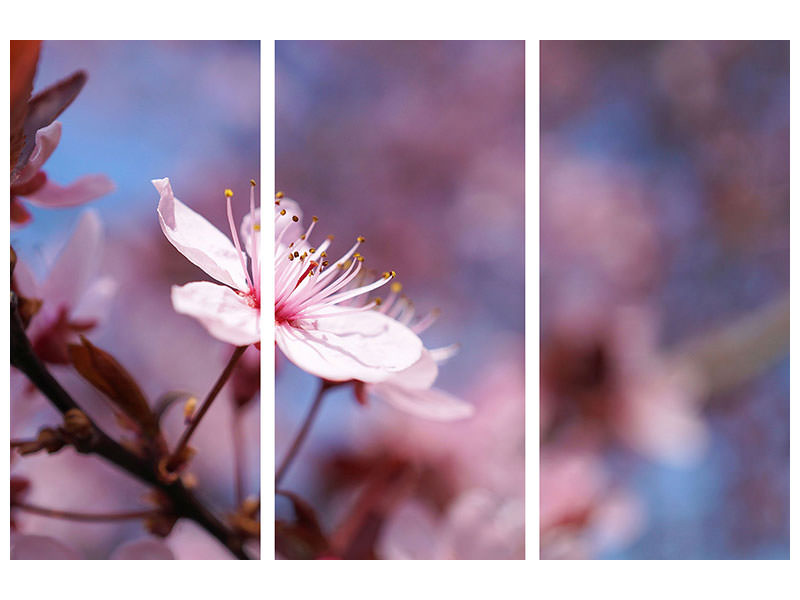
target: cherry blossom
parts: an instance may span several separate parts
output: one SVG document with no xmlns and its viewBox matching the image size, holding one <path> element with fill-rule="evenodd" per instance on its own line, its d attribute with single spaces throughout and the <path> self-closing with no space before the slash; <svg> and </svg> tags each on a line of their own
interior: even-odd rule
<svg viewBox="0 0 800 600">
<path fill-rule="evenodd" d="M 440 389 L 432 387 L 438 375 L 438 365 L 446 361 L 457 352 L 457 345 L 447 347 L 432 349 L 424 349 L 419 359 L 411 366 L 404 370 L 394 374 L 384 381 L 364 385 L 364 392 L 369 396 L 382 400 L 397 409 L 419 417 L 433 420 L 448 421 L 470 417 L 474 412 L 474 406 Z M 400 294 L 402 287 L 398 282 L 392 282 L 390 295 L 377 308 L 380 312 L 397 320 L 419 335 L 434 322 L 438 315 L 438 311 L 434 311 L 423 317 L 415 320 L 415 310 L 412 303 Z"/>
<path fill-rule="evenodd" d="M 288 199 L 277 199 L 275 207 L 275 314 L 276 342 L 285 356 L 303 370 L 329 381 L 356 380 L 371 383 L 385 380 L 417 363 L 423 352 L 422 342 L 412 330 L 398 321 L 374 309 L 380 302 L 376 300 L 357 305 L 347 303 L 390 282 L 395 276 L 394 272 L 385 272 L 370 283 L 353 288 L 346 287 L 360 274 L 364 257 L 356 251 L 365 240 L 361 235 L 347 252 L 336 261 L 328 260 L 327 250 L 332 240 L 331 236 L 316 247 L 309 242 L 317 221 L 316 216 L 303 234 L 299 226 L 302 214 L 296 202 Z"/>
<path fill-rule="evenodd" d="M 255 207 L 254 190 L 255 182 L 251 180 L 250 211 L 241 224 L 241 236 L 244 242 L 244 251 L 234 224 L 231 201 L 233 193 L 226 189 L 227 212 L 232 241 L 203 217 L 175 198 L 168 178 L 152 180 L 160 195 L 158 211 L 160 225 L 167 239 L 190 261 L 220 283 L 198 281 L 172 287 L 171 298 L 175 311 L 196 318 L 211 335 L 222 341 L 239 346 L 260 343 L 260 268 L 259 251 L 260 229 L 260 209 Z M 247 256 L 250 256 L 250 271 L 247 265 Z"/>
<path fill-rule="evenodd" d="M 23 197 L 33 205 L 47 207 L 66 207 L 80 205 L 110 193 L 116 188 L 113 183 L 106 175 L 96 174 L 83 176 L 67 186 L 62 186 L 48 179 L 42 167 L 59 144 L 62 130 L 61 123 L 57 121 L 36 131 L 34 149 L 27 164 L 11 182 L 11 221 L 17 223 L 26 223 L 31 217 L 18 198 Z"/>
<path fill-rule="evenodd" d="M 114 280 L 109 276 L 96 277 L 103 244 L 101 223 L 95 211 L 85 211 L 81 217 L 71 237 L 58 256 L 44 281 L 40 285 L 24 262 L 18 261 L 14 270 L 14 285 L 17 292 L 24 297 L 43 302 L 31 321 L 27 333 L 38 356 L 47 362 L 59 364 L 68 364 L 67 343 L 76 340 L 78 334 L 88 332 L 106 317 L 111 299 L 116 292 L 117 286 Z"/>
</svg>

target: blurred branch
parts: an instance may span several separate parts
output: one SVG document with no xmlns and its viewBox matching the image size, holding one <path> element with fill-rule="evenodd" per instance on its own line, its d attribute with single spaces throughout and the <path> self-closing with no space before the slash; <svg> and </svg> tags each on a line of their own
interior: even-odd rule
<svg viewBox="0 0 800 600">
<path fill-rule="evenodd" d="M 218 378 L 199 410 L 192 418 L 188 426 L 184 431 L 178 443 L 176 448 L 168 459 L 165 464 L 167 471 L 172 471 L 176 469 L 184 459 L 190 439 L 199 424 L 224 386 L 231 374 L 236 363 L 246 350 L 247 346 L 236 347 L 230 359 L 225 368 Z"/>
<path fill-rule="evenodd" d="M 291 465 L 308 433 L 322 402 L 325 392 L 329 389 L 341 383 L 322 380 L 316 396 L 302 425 L 301 428 L 276 472 L 275 481 L 276 489 Z"/>
<path fill-rule="evenodd" d="M 101 522 L 127 520 L 142 519 L 158 515 L 161 511 L 151 510 L 110 513 L 87 513 L 50 509 L 22 502 L 12 502 L 11 507 L 43 516 L 55 518 L 88 522 Z"/>
<path fill-rule="evenodd" d="M 671 368 L 692 370 L 702 377 L 703 393 L 706 399 L 711 395 L 726 391 L 750 380 L 785 355 L 789 347 L 790 305 L 788 293 L 786 295 L 725 327 L 714 332 L 695 337 L 667 353 L 666 362 Z"/>
<path fill-rule="evenodd" d="M 187 489 L 179 479 L 172 482 L 164 482 L 157 476 L 157 465 L 129 451 L 110 437 L 91 420 L 86 418 L 92 430 L 86 442 L 75 447 L 79 452 L 101 456 L 161 492 L 167 497 L 176 516 L 193 520 L 227 547 L 237 558 L 245 559 L 251 558 L 244 552 L 242 539 L 209 511 L 192 492 Z M 28 378 L 50 401 L 64 415 L 71 411 L 82 411 L 77 403 L 50 373 L 34 352 L 19 315 L 16 295 L 12 291 L 10 305 L 11 364 L 25 374 Z"/>
</svg>

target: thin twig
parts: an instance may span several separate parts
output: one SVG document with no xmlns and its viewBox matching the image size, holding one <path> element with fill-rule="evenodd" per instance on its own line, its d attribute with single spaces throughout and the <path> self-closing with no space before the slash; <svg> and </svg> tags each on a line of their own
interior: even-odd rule
<svg viewBox="0 0 800 600">
<path fill-rule="evenodd" d="M 246 350 L 248 346 L 238 346 L 234 351 L 227 365 L 217 380 L 198 411 L 184 431 L 176 447 L 167 463 L 167 469 L 172 470 L 178 465 L 185 450 L 195 430 L 211 406 L 213 402 L 226 383 L 230 376 L 236 363 Z"/>
<path fill-rule="evenodd" d="M 242 411 L 240 407 L 234 405 L 231 424 L 232 430 L 232 438 L 234 458 L 235 496 L 237 506 L 241 506 L 245 498 L 245 484 L 244 480 L 245 462 L 241 422 L 242 416 Z"/>
<path fill-rule="evenodd" d="M 24 510 L 38 515 L 55 518 L 88 522 L 96 522 L 113 521 L 130 520 L 146 518 L 160 514 L 160 511 L 154 510 L 146 510 L 125 512 L 107 513 L 86 513 L 46 508 L 23 502 L 13 502 L 11 507 Z"/>
<path fill-rule="evenodd" d="M 277 488 L 297 454 L 308 433 L 322 402 L 325 391 L 338 384 L 322 380 L 316 396 L 308 413 L 305 418 L 300 430 L 294 440 L 278 469 L 275 478 L 275 485 Z"/>
</svg>

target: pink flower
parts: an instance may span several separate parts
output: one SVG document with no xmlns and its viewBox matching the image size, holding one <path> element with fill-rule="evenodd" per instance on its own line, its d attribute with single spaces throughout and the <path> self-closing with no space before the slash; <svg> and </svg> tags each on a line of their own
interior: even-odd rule
<svg viewBox="0 0 800 600">
<path fill-rule="evenodd" d="M 102 253 L 102 230 L 100 220 L 93 211 L 85 211 L 81 217 L 70 239 L 60 253 L 42 284 L 37 283 L 32 273 L 23 261 L 18 261 L 14 271 L 14 285 L 17 292 L 26 298 L 42 300 L 41 307 L 31 320 L 27 333 L 38 356 L 47 362 L 59 364 L 68 364 L 67 343 L 77 339 L 77 334 L 89 331 L 106 317 L 110 301 L 116 291 L 117 285 L 110 277 L 96 278 L 98 263 Z"/>
<path fill-rule="evenodd" d="M 388 521 L 379 542 L 380 552 L 383 558 L 428 560 L 433 559 L 455 559 L 478 560 L 495 559 L 504 560 L 524 558 L 524 503 L 519 499 L 501 499 L 485 489 L 476 488 L 462 493 L 450 505 L 443 518 L 439 518 L 427 505 L 415 500 L 408 501 L 397 510 Z"/>
<path fill-rule="evenodd" d="M 419 417 L 433 420 L 448 421 L 466 418 L 474 415 L 474 406 L 440 389 L 432 387 L 438 374 L 438 366 L 456 353 L 458 347 L 454 346 L 434 349 L 423 349 L 420 358 L 410 367 L 392 375 L 384 381 L 364 385 L 365 394 L 383 401 L 397 409 Z M 412 303 L 399 295 L 402 286 L 398 283 L 393 283 L 387 300 L 379 305 L 378 311 L 409 327 L 413 332 L 419 334 L 430 326 L 439 314 L 435 310 L 426 316 L 414 321 L 414 309 Z"/>
<path fill-rule="evenodd" d="M 540 533 L 541 557 L 545 559 L 565 559 L 592 558 L 604 552 L 622 548 L 634 542 L 641 533 L 645 522 L 644 508 L 631 492 L 613 485 L 611 479 L 602 462 L 589 447 L 558 448 L 543 448 L 540 457 Z"/>
<path fill-rule="evenodd" d="M 374 310 L 378 303 L 374 301 L 355 306 L 345 303 L 387 284 L 395 275 L 388 271 L 372 282 L 355 288 L 346 288 L 358 275 L 362 267 L 363 257 L 356 251 L 364 241 L 363 236 L 337 261 L 331 263 L 327 258 L 327 249 L 332 241 L 330 237 L 316 247 L 311 246 L 310 237 L 317 221 L 316 216 L 305 232 L 299 235 L 300 209 L 294 201 L 284 199 L 276 201 L 275 214 L 276 241 L 275 246 L 275 314 L 276 342 L 285 356 L 303 370 L 329 381 L 357 380 L 370 383 L 382 381 L 410 367 L 420 359 L 423 351 L 422 342 L 414 332 L 393 318 Z"/>
<path fill-rule="evenodd" d="M 248 271 L 246 254 L 242 249 L 233 219 L 231 203 L 232 192 L 226 191 L 228 217 L 233 243 L 226 236 L 203 217 L 175 198 L 168 178 L 151 181 L 160 193 L 158 212 L 161 228 L 167 238 L 186 258 L 221 284 L 203 281 L 191 282 L 182 286 L 173 286 L 171 296 L 174 309 L 179 313 L 194 317 L 217 339 L 239 346 L 260 343 L 260 268 L 259 251 L 260 229 L 260 209 L 255 208 L 254 193 L 255 183 L 251 181 L 250 212 L 242 221 L 241 232 L 246 252 L 250 259 L 252 274 Z"/>
<path fill-rule="evenodd" d="M 66 207 L 79 205 L 98 198 L 111 192 L 115 189 L 113 182 L 104 175 L 86 175 L 66 186 L 62 186 L 49 180 L 41 168 L 56 148 L 61 138 L 61 123 L 56 121 L 36 132 L 35 146 L 28 162 L 11 183 L 11 221 L 18 223 L 24 223 L 30 219 L 30 215 L 17 198 L 22 196 L 29 202 L 37 206 L 52 207 Z"/>
</svg>

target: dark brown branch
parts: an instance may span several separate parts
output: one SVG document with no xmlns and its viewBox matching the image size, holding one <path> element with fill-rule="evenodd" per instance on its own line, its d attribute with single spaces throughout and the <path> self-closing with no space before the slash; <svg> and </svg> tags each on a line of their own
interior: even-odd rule
<svg viewBox="0 0 800 600">
<path fill-rule="evenodd" d="M 161 491 L 170 501 L 172 509 L 177 516 L 193 520 L 221 542 L 239 559 L 250 559 L 244 550 L 241 537 L 210 512 L 191 491 L 184 486 L 179 479 L 169 483 L 162 481 L 157 474 L 156 465 L 126 449 L 110 437 L 92 421 L 93 432 L 90 441 L 75 448 L 81 452 L 101 456 L 147 484 Z M 11 364 L 24 373 L 33 384 L 43 393 L 60 412 L 65 413 L 73 409 L 82 410 L 74 400 L 50 373 L 36 355 L 26 334 L 18 312 L 16 295 L 12 293 L 10 306 Z"/>
</svg>

